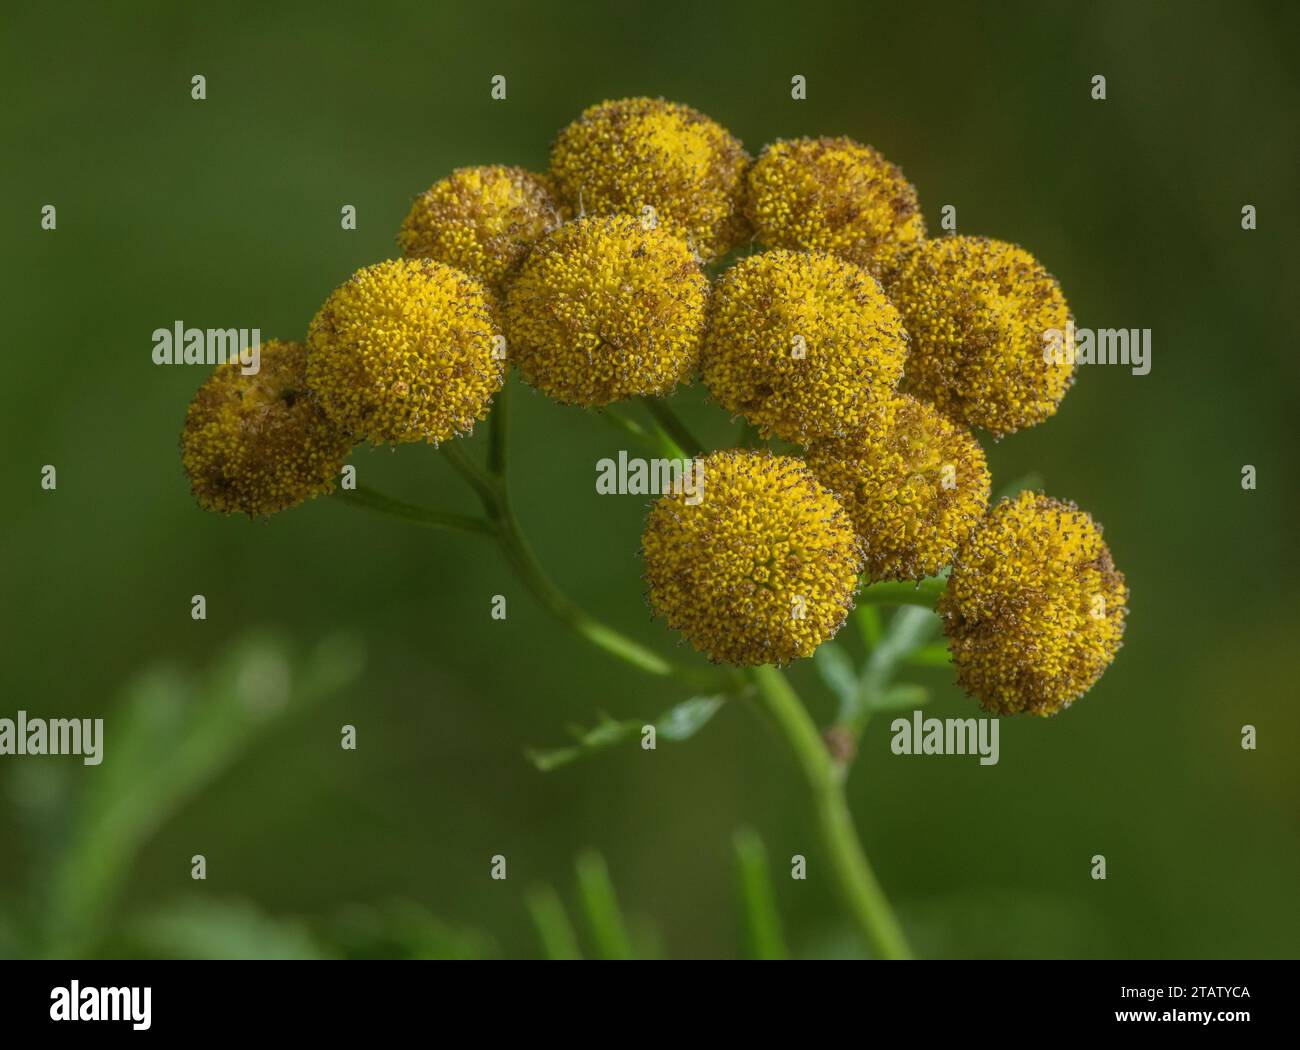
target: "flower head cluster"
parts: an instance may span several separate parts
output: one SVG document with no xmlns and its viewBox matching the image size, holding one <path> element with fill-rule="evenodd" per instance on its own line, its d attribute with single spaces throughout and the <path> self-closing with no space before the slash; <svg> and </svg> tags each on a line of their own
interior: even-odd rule
<svg viewBox="0 0 1300 1050">
<path fill-rule="evenodd" d="M 260 346 L 260 369 L 256 374 L 244 375 L 238 359 L 219 366 L 200 387 L 190 405 L 181 437 L 181 460 L 200 506 L 225 514 L 246 513 L 250 518 L 274 513 L 333 490 L 352 443 L 349 434 L 329 421 L 306 384 L 306 348 L 302 343 L 268 340 Z"/>
<path fill-rule="evenodd" d="M 933 575 L 950 563 L 986 511 L 991 481 L 983 451 L 969 431 L 941 415 L 932 406 L 904 394 L 880 404 L 855 434 L 813 447 L 807 459 L 816 477 L 840 498 L 862 540 L 868 573 L 873 580 L 908 580 Z"/>
<path fill-rule="evenodd" d="M 1048 331 L 1065 332 L 1070 314 L 1057 281 L 1024 248 L 983 237 L 954 236 L 931 240 L 906 257 L 887 285 L 889 294 L 901 312 L 913 343 L 904 381 L 907 389 L 930 401 L 951 417 L 1000 435 L 1038 424 L 1053 414 L 1073 380 L 1073 364 L 1065 357 L 1048 361 L 1043 348 Z"/>
<path fill-rule="evenodd" d="M 689 107 L 660 99 L 631 98 L 603 102 L 586 110 L 577 120 L 561 131 L 552 148 L 550 174 L 569 204 L 580 214 L 634 214 L 648 222 L 660 224 L 683 239 L 706 262 L 720 257 L 743 240 L 748 231 L 742 215 L 744 175 L 750 159 L 740 142 L 718 123 Z"/>
<path fill-rule="evenodd" d="M 693 505 L 684 494 L 665 494 L 653 506 L 641 541 L 650 606 L 695 647 L 713 660 L 739 665 L 779 664 L 810 655 L 821 642 L 834 635 L 850 611 L 861 562 L 852 526 L 838 502 L 797 458 L 736 450 L 712 453 L 702 461 L 703 496 Z"/>
<path fill-rule="evenodd" d="M 538 242 L 508 289 L 505 319 L 511 354 L 526 380 L 547 395 L 565 403 L 596 407 L 636 395 L 663 395 L 694 374 L 705 331 L 709 284 L 685 242 L 659 227 L 650 227 L 630 215 L 584 218 L 564 225 Z"/>
<path fill-rule="evenodd" d="M 1028 492 L 996 506 L 960 551 L 939 607 L 960 684 L 989 710 L 1003 716 L 1023 712 L 1038 715 L 1056 714 L 1088 690 L 1112 661 L 1122 641 L 1128 594 L 1123 575 L 1116 569 L 1099 527 L 1073 505 Z"/>
<path fill-rule="evenodd" d="M 558 402 L 596 408 L 634 396 L 663 396 L 700 373 L 715 400 L 760 433 L 804 447 L 803 458 L 764 451 L 720 450 L 696 461 L 696 485 L 661 495 L 650 510 L 641 543 L 651 608 L 709 659 L 745 666 L 805 658 L 841 628 L 864 572 L 871 581 L 917 580 L 952 569 L 939 607 L 960 684 L 994 713 L 1054 714 L 1086 691 L 1114 658 L 1123 632 L 1127 590 L 1096 525 L 1074 506 L 1029 493 L 987 510 L 991 481 L 983 451 L 968 427 L 1007 434 L 1051 416 L 1074 378 L 1069 356 L 1045 354 L 1050 333 L 1068 329 L 1069 311 L 1056 280 L 1025 250 L 983 237 L 927 239 L 915 189 L 878 151 L 843 137 L 773 142 L 754 163 L 727 130 L 691 108 L 661 100 L 635 98 L 595 105 L 557 136 L 547 178 L 505 165 L 458 169 L 418 197 L 397 236 L 405 258 L 367 266 L 330 294 L 310 325 L 306 344 L 269 342 L 257 377 L 225 365 L 196 394 L 182 435 L 182 458 L 200 504 L 217 511 L 269 514 L 331 489 L 352 443 L 442 442 L 467 432 L 486 414 L 511 360 L 527 383 Z M 737 261 L 713 286 L 704 269 L 751 235 L 768 249 Z M 658 436 L 685 444 L 679 426 Z"/>
<path fill-rule="evenodd" d="M 405 257 L 428 258 L 448 264 L 495 287 L 507 278 L 537 239 L 562 222 L 566 212 L 546 178 L 518 167 L 498 165 L 457 169 L 417 197 L 398 234 L 398 244 Z"/>
<path fill-rule="evenodd" d="M 307 380 L 331 420 L 349 433 L 377 444 L 425 440 L 435 444 L 471 430 L 476 421 L 485 417 L 491 398 L 505 380 L 498 309 L 489 291 L 478 281 L 449 266 L 430 260 L 392 260 L 361 269 L 330 295 L 309 326 Z"/>
<path fill-rule="evenodd" d="M 862 426 L 874 406 L 892 394 L 902 374 L 908 341 L 897 310 L 885 297 L 876 281 L 859 266 L 823 253 L 775 250 L 743 258 L 725 273 L 717 285 L 703 359 L 703 378 L 715 398 L 727 410 L 743 416 L 766 436 L 774 435 L 800 444 L 841 435 Z"/>
<path fill-rule="evenodd" d="M 774 247 L 826 251 L 863 266 L 878 276 L 889 270 L 899 255 L 925 237 L 925 227 L 916 192 L 898 169 L 874 149 L 843 137 L 778 141 L 766 147 L 748 174 L 747 214 L 759 242 Z"/>
</svg>

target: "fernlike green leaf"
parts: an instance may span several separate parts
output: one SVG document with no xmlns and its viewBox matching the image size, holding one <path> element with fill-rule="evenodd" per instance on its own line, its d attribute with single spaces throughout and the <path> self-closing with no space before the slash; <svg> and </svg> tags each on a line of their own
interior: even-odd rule
<svg viewBox="0 0 1300 1050">
<path fill-rule="evenodd" d="M 713 716 L 726 700 L 725 695 L 691 698 L 669 709 L 656 723 L 657 735 L 667 740 L 682 741 L 688 739 L 701 729 Z"/>
<path fill-rule="evenodd" d="M 531 749 L 525 752 L 527 757 L 540 772 L 548 772 L 577 760 L 640 737 L 646 722 L 638 719 L 614 720 L 604 716 L 601 722 L 589 729 L 578 728 L 571 730 L 577 742 L 569 747 L 548 750 Z M 688 699 L 672 707 L 654 722 L 657 737 L 678 742 L 688 739 L 697 733 L 713 716 L 726 700 L 726 695 L 715 695 Z"/>
</svg>

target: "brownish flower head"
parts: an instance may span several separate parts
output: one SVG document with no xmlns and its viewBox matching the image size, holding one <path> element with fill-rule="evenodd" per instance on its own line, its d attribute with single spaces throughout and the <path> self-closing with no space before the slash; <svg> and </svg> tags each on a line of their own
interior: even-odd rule
<svg viewBox="0 0 1300 1050">
<path fill-rule="evenodd" d="M 504 382 L 506 349 L 496 299 L 480 281 L 437 261 L 404 259 L 386 261 L 361 269 L 330 295 L 313 320 L 308 334 L 308 381 L 329 417 L 340 427 L 375 444 L 426 441 L 436 444 L 472 430 L 474 423 L 487 415 L 491 399 Z"/>
<path fill-rule="evenodd" d="M 843 137 L 778 141 L 766 147 L 748 174 L 747 214 L 761 243 L 777 248 L 826 251 L 863 266 L 880 278 L 902 253 L 924 238 L 925 227 L 915 190 L 896 167 L 874 149 Z"/>
<path fill-rule="evenodd" d="M 1065 333 L 1070 313 L 1058 283 L 1030 254 L 1017 246 L 981 237 L 950 236 L 932 240 L 907 255 L 885 288 L 901 313 L 913 343 L 904 375 L 904 388 L 929 401 L 951 417 L 1000 435 L 1034 425 L 1053 415 L 1073 380 L 1073 361 L 1067 358 L 1048 360 L 1047 341 L 1051 332 Z"/>
<path fill-rule="evenodd" d="M 198 502 L 206 509 L 226 514 L 269 515 L 333 490 L 352 444 L 348 433 L 329 422 L 305 382 L 306 348 L 302 343 L 268 340 L 260 346 L 260 369 L 253 375 L 244 375 L 238 359 L 218 366 L 198 390 L 190 404 L 181 438 L 182 462 Z"/>
<path fill-rule="evenodd" d="M 1123 634 L 1128 593 L 1123 575 L 1115 567 L 1099 526 L 1072 504 L 1027 491 L 994 507 L 960 550 L 939 607 L 960 685 L 987 709 L 999 715 L 1022 713 L 1051 716 L 1069 705 L 1093 685 L 1116 656 Z"/>
<path fill-rule="evenodd" d="M 560 133 L 552 149 L 550 174 L 570 205 L 580 214 L 632 214 L 680 236 L 706 262 L 720 257 L 748 236 L 742 213 L 743 178 L 749 159 L 740 142 L 713 120 L 686 106 L 658 99 L 631 98 L 594 105 Z"/>
<path fill-rule="evenodd" d="M 748 419 L 765 436 L 774 435 L 802 444 L 847 433 L 861 426 L 874 406 L 892 395 L 903 371 L 908 341 L 898 313 L 866 270 L 828 254 L 773 250 L 743 258 L 724 274 L 715 289 L 703 359 L 703 379 L 721 406 Z"/>
<path fill-rule="evenodd" d="M 497 287 L 510 275 L 536 240 L 568 217 L 546 177 L 515 167 L 497 165 L 458 169 L 417 197 L 398 234 L 398 244 L 405 257 L 434 258 Z"/>
<path fill-rule="evenodd" d="M 661 228 L 649 228 L 632 216 L 577 219 L 550 233 L 535 246 L 508 289 L 505 317 L 511 355 L 526 380 L 547 395 L 568 405 L 599 406 L 637 395 L 663 396 L 691 376 L 697 365 L 705 330 L 709 283 L 684 242 Z"/>
<path fill-rule="evenodd" d="M 808 655 L 840 629 L 851 606 L 862 563 L 851 524 L 834 496 L 815 479 L 800 459 L 770 453 L 733 450 L 713 453 L 695 463 L 702 479 L 694 496 L 682 491 L 664 495 L 652 506 L 641 545 L 651 607 L 709 659 L 736 665 L 780 664 Z"/>
<path fill-rule="evenodd" d="M 873 580 L 910 580 L 933 575 L 948 564 L 986 512 L 991 482 L 983 450 L 968 429 L 947 419 L 928 404 L 903 394 L 878 406 L 857 432 L 843 439 L 824 443 L 810 450 L 807 462 L 817 477 L 841 499 L 863 541 L 868 571 Z"/>
</svg>

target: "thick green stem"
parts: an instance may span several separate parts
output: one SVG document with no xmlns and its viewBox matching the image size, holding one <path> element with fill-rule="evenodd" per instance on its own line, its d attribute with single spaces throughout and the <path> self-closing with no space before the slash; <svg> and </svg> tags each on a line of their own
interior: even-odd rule
<svg viewBox="0 0 1300 1050">
<path fill-rule="evenodd" d="M 828 851 L 840 893 L 859 930 L 877 956 L 887 959 L 911 959 L 911 954 L 900 927 L 861 846 L 835 765 L 812 719 L 784 675 L 773 666 L 757 667 L 752 674 L 762 703 L 788 743 L 810 789 L 824 845 Z"/>
<path fill-rule="evenodd" d="M 364 487 L 359 487 L 355 490 L 338 490 L 337 497 L 343 502 L 427 527 L 487 536 L 494 536 L 495 530 L 490 522 L 483 518 L 421 507 L 394 499 Z"/>
<path fill-rule="evenodd" d="M 702 443 L 696 440 L 689 430 L 662 398 L 644 396 L 640 399 L 654 420 L 681 450 L 686 458 L 699 456 L 703 451 Z"/>
</svg>

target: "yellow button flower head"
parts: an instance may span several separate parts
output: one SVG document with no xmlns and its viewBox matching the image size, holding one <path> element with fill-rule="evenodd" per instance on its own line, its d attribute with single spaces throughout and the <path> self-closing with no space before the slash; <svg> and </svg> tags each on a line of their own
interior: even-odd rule
<svg viewBox="0 0 1300 1050">
<path fill-rule="evenodd" d="M 1122 641 L 1128 589 L 1095 522 L 1073 505 L 1028 492 L 1002 502 L 989 513 L 960 552 L 939 605 L 960 685 L 989 711 L 1003 716 L 1022 712 L 1045 716 L 1062 710 L 1088 690 L 1111 663 Z"/>
<path fill-rule="evenodd" d="M 829 252 L 865 267 L 878 277 L 894 264 L 896 257 L 925 237 L 925 227 L 916 192 L 897 167 L 872 148 L 845 137 L 781 140 L 767 146 L 748 174 L 747 213 L 760 243 L 775 247 Z"/>
<path fill-rule="evenodd" d="M 932 402 L 948 415 L 1001 436 L 1041 422 L 1053 414 L 1073 379 L 1073 363 L 1045 360 L 1045 338 L 1050 329 L 1064 333 L 1070 313 L 1057 281 L 1027 252 L 1014 245 L 980 237 L 952 236 L 931 240 L 905 258 L 885 288 L 901 312 L 913 341 L 903 387 Z"/>
<path fill-rule="evenodd" d="M 649 228 L 632 216 L 589 217 L 565 225 L 538 241 L 507 290 L 506 325 L 511 354 L 525 379 L 544 393 L 564 403 L 597 407 L 635 395 L 662 395 L 693 374 L 705 332 L 709 283 L 684 242 L 659 228 Z"/>
<path fill-rule="evenodd" d="M 902 375 L 908 340 L 898 313 L 872 277 L 860 267 L 826 254 L 774 250 L 742 259 L 723 276 L 715 290 L 702 367 L 704 381 L 722 407 L 749 420 L 764 434 L 803 444 L 842 434 L 861 426 L 874 406 L 891 395 Z"/>
<path fill-rule="evenodd" d="M 352 434 L 377 444 L 426 440 L 435 444 L 471 430 L 475 422 L 486 415 L 492 395 L 502 386 L 505 370 L 497 306 L 484 284 L 449 266 L 430 260 L 390 260 L 361 269 L 330 295 L 310 325 L 307 379 L 332 421 Z"/>
<path fill-rule="evenodd" d="M 540 236 L 563 221 L 564 211 L 546 178 L 518 167 L 496 165 L 458 169 L 417 197 L 398 234 L 398 244 L 404 256 L 433 259 L 451 265 L 495 287 L 505 280 Z"/>
<path fill-rule="evenodd" d="M 986 512 L 991 480 L 982 448 L 968 430 L 944 417 L 928 404 L 901 394 L 876 408 L 863 427 L 853 435 L 814 447 L 807 460 L 818 479 L 839 497 L 862 540 L 868 572 L 873 580 L 908 580 L 933 575 L 948 564 Z"/>
<path fill-rule="evenodd" d="M 245 376 L 237 359 L 217 367 L 199 389 L 190 404 L 181 438 L 181 460 L 199 504 L 206 509 L 227 514 L 270 515 L 332 490 L 352 445 L 349 435 L 329 422 L 305 383 L 306 349 L 302 343 L 268 340 L 260 345 L 260 371 Z"/>
<path fill-rule="evenodd" d="M 649 218 L 682 237 L 705 262 L 720 257 L 748 236 L 742 213 L 743 176 L 750 159 L 739 141 L 717 123 L 689 107 L 659 99 L 633 98 L 601 103 L 586 110 L 579 119 L 561 131 L 552 148 L 550 174 L 569 204 L 580 213 L 603 215 L 621 212 Z"/>
<path fill-rule="evenodd" d="M 652 609 L 709 659 L 736 665 L 780 664 L 812 654 L 819 644 L 837 633 L 851 607 L 861 562 L 852 526 L 835 497 L 817 481 L 798 458 L 734 450 L 713 453 L 696 463 L 702 474 L 701 496 L 693 506 L 687 493 L 664 494 L 652 507 L 641 544 Z"/>
</svg>

